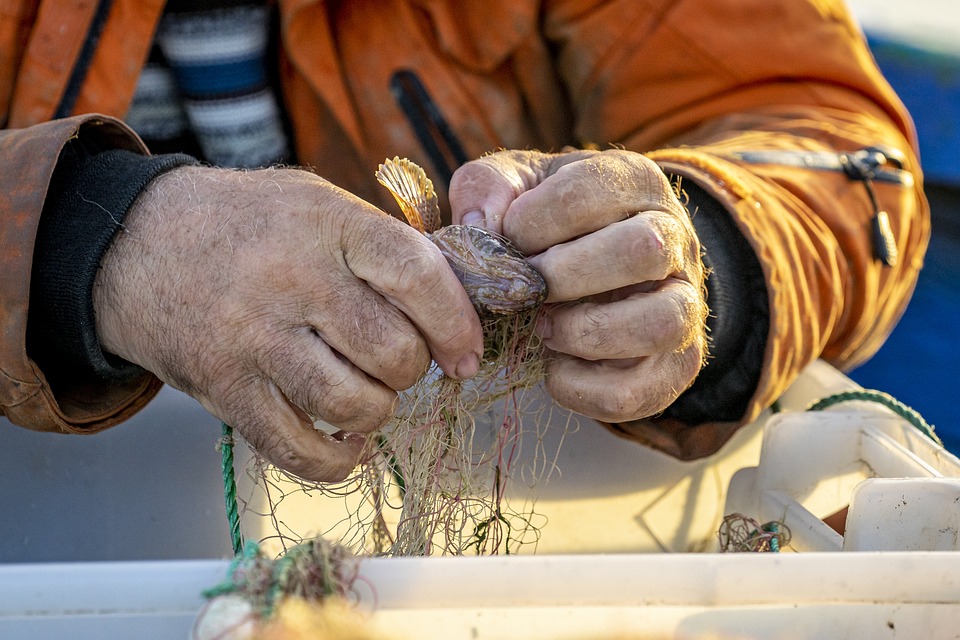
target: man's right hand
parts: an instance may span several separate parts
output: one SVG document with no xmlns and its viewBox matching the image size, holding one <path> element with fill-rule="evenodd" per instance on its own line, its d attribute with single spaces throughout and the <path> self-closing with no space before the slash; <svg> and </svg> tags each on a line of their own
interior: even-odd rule
<svg viewBox="0 0 960 640">
<path fill-rule="evenodd" d="M 436 247 L 417 231 L 311 173 L 289 169 L 242 171 L 201 167 L 180 167 L 154 180 L 129 211 L 125 226 L 103 258 L 93 293 L 97 332 L 104 350 L 144 367 L 169 384 L 197 398 L 210 412 L 235 427 L 267 460 L 308 480 L 333 481 L 344 478 L 359 460 L 367 435 L 390 419 L 398 391 L 410 387 L 434 360 L 452 377 L 471 377 L 477 370 L 483 342 L 479 321 L 468 297 Z M 331 437 L 311 425 L 318 418 L 343 430 Z"/>
</svg>

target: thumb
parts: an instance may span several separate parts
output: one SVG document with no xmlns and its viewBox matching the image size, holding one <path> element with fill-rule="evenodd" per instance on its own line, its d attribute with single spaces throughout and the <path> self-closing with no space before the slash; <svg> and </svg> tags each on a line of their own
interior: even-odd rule
<svg viewBox="0 0 960 640">
<path fill-rule="evenodd" d="M 449 194 L 453 224 L 461 224 L 481 227 L 502 235 L 503 219 L 511 203 L 520 195 L 540 182 L 536 167 L 542 163 L 529 156 L 535 152 L 527 152 L 522 159 L 509 152 L 500 152 L 470 162 L 457 169 L 451 179 Z"/>
<path fill-rule="evenodd" d="M 488 155 L 461 166 L 452 176 L 449 193 L 453 224 L 480 226 L 490 231 L 503 235 L 503 221 L 512 203 L 522 194 L 532 189 L 562 166 L 597 153 L 589 150 L 577 150 L 556 154 L 524 150 L 507 150 Z"/>
<path fill-rule="evenodd" d="M 343 256 L 349 270 L 401 311 L 417 328 L 425 339 L 433 358 L 448 375 L 455 378 L 467 378 L 475 374 L 483 348 L 483 337 L 479 319 L 465 290 L 438 248 L 422 234 L 396 219 L 378 212 L 372 216 L 356 216 L 352 222 L 354 227 L 351 237 L 360 241 L 345 244 Z"/>
</svg>

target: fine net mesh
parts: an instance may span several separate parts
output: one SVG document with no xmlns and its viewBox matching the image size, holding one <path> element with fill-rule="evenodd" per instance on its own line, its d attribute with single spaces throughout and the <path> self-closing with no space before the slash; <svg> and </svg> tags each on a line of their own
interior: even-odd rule
<svg viewBox="0 0 960 640">
<path fill-rule="evenodd" d="M 245 535 L 271 554 L 279 555 L 318 537 L 362 555 L 444 555 L 516 553 L 534 549 L 546 520 L 536 512 L 536 487 L 558 471 L 556 461 L 562 439 L 554 432 L 546 445 L 544 428 L 569 432 L 577 427 L 572 414 L 543 399 L 541 345 L 533 331 L 537 310 L 509 316 L 484 320 L 485 352 L 479 373 L 469 381 L 457 381 L 444 376 L 435 365 L 415 386 L 400 397 L 393 420 L 371 440 L 367 459 L 344 481 L 331 484 L 308 483 L 269 464 L 252 451 L 247 452 L 239 487 Z"/>
</svg>

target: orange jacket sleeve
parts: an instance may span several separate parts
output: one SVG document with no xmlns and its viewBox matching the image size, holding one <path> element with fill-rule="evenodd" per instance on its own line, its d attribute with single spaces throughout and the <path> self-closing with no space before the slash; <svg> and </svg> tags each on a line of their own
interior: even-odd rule
<svg viewBox="0 0 960 640">
<path fill-rule="evenodd" d="M 0 324 L 4 336 L 0 344 L 0 409 L 12 422 L 31 429 L 43 431 L 89 433 L 98 431 L 127 419 L 146 404 L 159 390 L 161 382 L 153 376 L 146 374 L 122 383 L 89 388 L 76 384 L 54 393 L 43 374 L 27 353 L 26 336 L 34 242 L 49 183 L 61 151 L 68 140 L 76 136 L 89 137 L 102 147 L 125 149 L 145 154 L 142 144 L 132 132 L 119 122 L 102 116 L 79 116 L 38 125 L 25 129 L 0 130 L 0 209 L 4 216 L 4 224 L 0 226 Z"/>
<path fill-rule="evenodd" d="M 912 293 L 929 236 L 928 213 L 910 118 L 877 69 L 859 31 L 840 0 L 773 2 L 766 0 L 632 0 L 592 4 L 562 0 L 551 4 L 546 28 L 549 37 L 558 43 L 561 72 L 572 98 L 579 137 L 585 141 L 619 144 L 648 154 L 668 172 L 698 184 L 729 211 L 761 262 L 770 302 L 770 325 L 760 383 L 740 422 L 686 426 L 664 418 L 610 426 L 618 431 L 682 458 L 698 458 L 719 448 L 736 428 L 768 407 L 810 362 L 821 356 L 840 368 L 850 368 L 875 353 L 895 325 Z M 758 151 L 814 152 L 835 155 L 873 146 L 889 146 L 904 154 L 905 184 L 872 183 L 881 207 L 888 212 L 900 259 L 894 267 L 883 266 L 874 256 L 871 232 L 874 209 L 864 184 L 836 171 L 804 168 L 777 161 L 744 162 L 740 153 Z"/>
</svg>

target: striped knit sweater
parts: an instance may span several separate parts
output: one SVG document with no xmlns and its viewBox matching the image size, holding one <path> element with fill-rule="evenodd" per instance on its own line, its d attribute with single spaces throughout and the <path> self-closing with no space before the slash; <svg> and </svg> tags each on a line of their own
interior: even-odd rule
<svg viewBox="0 0 960 640">
<path fill-rule="evenodd" d="M 289 143 L 273 83 L 270 42 L 272 7 L 262 0 L 172 0 L 168 5 L 156 35 L 151 56 L 141 75 L 126 121 L 156 153 L 179 151 L 190 153 L 214 165 L 228 167 L 258 167 L 290 161 Z"/>
</svg>

